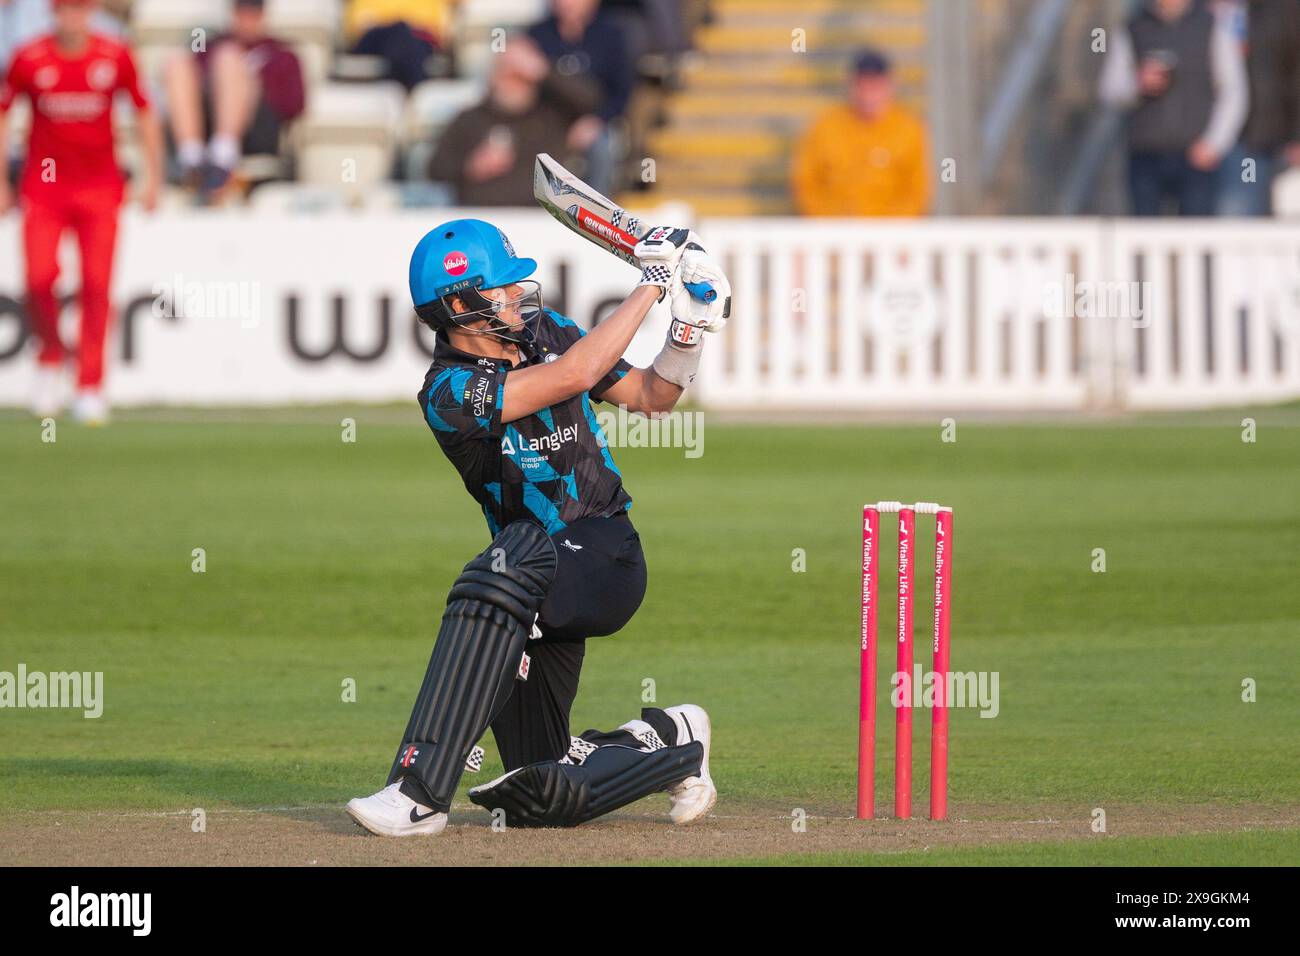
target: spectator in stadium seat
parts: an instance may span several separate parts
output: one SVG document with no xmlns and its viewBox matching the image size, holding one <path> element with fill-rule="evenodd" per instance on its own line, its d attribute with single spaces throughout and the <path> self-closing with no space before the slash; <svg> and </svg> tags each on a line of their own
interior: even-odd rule
<svg viewBox="0 0 1300 956">
<path fill-rule="evenodd" d="M 1225 15 L 1229 17 L 1246 61 L 1250 107 L 1240 141 L 1226 156 L 1221 168 L 1218 214 L 1226 216 L 1269 216 L 1272 212 L 1272 185 L 1278 173 L 1287 166 L 1300 166 L 1300 0 L 1238 0 L 1225 6 Z"/>
<path fill-rule="evenodd" d="M 205 51 L 177 56 L 165 65 L 164 86 L 182 180 L 206 201 L 220 196 L 243 155 L 279 154 L 282 127 L 303 113 L 305 106 L 304 78 L 298 58 L 285 43 L 267 34 L 263 0 L 233 0 L 232 31 L 211 41 Z"/>
<path fill-rule="evenodd" d="M 884 53 L 866 49 L 854 57 L 848 102 L 829 109 L 815 121 L 796 146 L 792 177 L 793 198 L 800 213 L 809 216 L 915 217 L 927 214 L 932 193 L 928 139 L 922 122 L 896 102 L 891 66 Z"/>
<path fill-rule="evenodd" d="M 535 153 L 548 152 L 561 157 L 565 152 L 566 131 L 577 117 L 588 115 L 600 102 L 600 89 L 585 76 L 561 74 L 529 39 L 521 36 L 509 38 L 504 52 L 497 56 L 485 101 L 461 113 L 444 129 L 429 168 L 430 179 L 452 186 L 457 204 L 470 206 L 533 205 L 532 179 Z"/>
<path fill-rule="evenodd" d="M 1248 109 L 1247 79 L 1241 51 L 1228 26 L 1207 4 L 1193 0 L 1152 0 L 1120 30 L 1114 31 L 1102 70 L 1100 93 L 1104 102 L 1128 109 L 1129 186 L 1133 213 L 1139 216 L 1160 216 L 1168 208 L 1183 216 L 1210 216 L 1217 211 L 1220 164 L 1237 139 Z"/>
<path fill-rule="evenodd" d="M 353 53 L 380 57 L 387 63 L 389 76 L 410 90 L 428 77 L 427 65 L 430 57 L 438 50 L 445 49 L 451 29 L 451 18 L 455 5 L 454 0 L 349 0 L 345 16 L 345 31 Z"/>
<path fill-rule="evenodd" d="M 598 191 L 609 193 L 613 188 L 618 145 L 610 124 L 625 114 L 635 79 L 634 65 L 628 54 L 622 30 L 610 17 L 600 12 L 600 0 L 551 0 L 552 15 L 528 29 L 528 34 L 551 62 L 559 74 L 590 77 L 597 83 L 602 95 L 596 107 L 590 112 L 575 119 L 568 128 L 566 144 L 570 152 L 585 157 L 584 179 Z"/>
</svg>

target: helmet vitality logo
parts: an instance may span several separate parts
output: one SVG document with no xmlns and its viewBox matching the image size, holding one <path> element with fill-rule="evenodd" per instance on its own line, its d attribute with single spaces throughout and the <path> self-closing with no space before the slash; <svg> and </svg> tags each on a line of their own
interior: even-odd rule
<svg viewBox="0 0 1300 956">
<path fill-rule="evenodd" d="M 453 251 L 446 256 L 443 261 L 444 270 L 451 276 L 460 276 L 467 270 L 468 264 L 467 256 L 463 252 Z"/>
</svg>

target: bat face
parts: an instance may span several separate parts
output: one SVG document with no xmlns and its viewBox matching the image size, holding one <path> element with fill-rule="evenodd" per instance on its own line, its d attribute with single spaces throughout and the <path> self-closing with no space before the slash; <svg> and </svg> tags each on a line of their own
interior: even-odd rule
<svg viewBox="0 0 1300 956">
<path fill-rule="evenodd" d="M 645 225 L 571 173 L 546 153 L 536 155 L 534 170 L 534 196 L 538 203 L 554 218 L 570 230 L 634 266 L 641 269 L 641 264 L 634 253 L 636 246 L 649 230 Z M 717 294 L 708 283 L 687 283 L 686 287 L 693 297 L 705 302 L 712 301 Z M 686 249 L 702 249 L 697 243 L 690 242 Z M 730 301 L 729 297 L 723 317 L 730 315 Z"/>
<path fill-rule="evenodd" d="M 572 231 L 635 266 L 641 267 L 632 251 L 645 229 L 636 218 L 629 215 L 614 203 L 579 179 L 545 153 L 537 155 L 534 170 L 534 195 L 539 204 L 554 218 Z"/>
</svg>

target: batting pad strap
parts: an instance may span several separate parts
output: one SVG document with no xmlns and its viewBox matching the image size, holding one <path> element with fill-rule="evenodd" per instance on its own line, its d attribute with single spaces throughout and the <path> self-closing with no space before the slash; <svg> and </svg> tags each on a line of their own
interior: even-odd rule
<svg viewBox="0 0 1300 956">
<path fill-rule="evenodd" d="M 687 347 L 683 347 L 674 341 L 671 332 L 664 346 L 651 364 L 655 373 L 662 379 L 685 389 L 693 383 L 700 365 L 703 348 L 703 342 Z"/>
<path fill-rule="evenodd" d="M 511 694 L 532 624 L 554 577 L 556 562 L 555 546 L 541 526 L 521 520 L 504 527 L 485 551 L 471 560 L 453 586 L 423 682 L 388 778 L 390 784 L 402 777 L 412 777 L 425 787 L 434 810 L 447 811 L 471 750 Z"/>
<path fill-rule="evenodd" d="M 620 726 L 620 730 L 626 731 L 636 739 L 641 749 L 648 752 L 663 749 L 667 746 L 654 727 L 641 719 L 635 719 Z"/>
<path fill-rule="evenodd" d="M 699 774 L 703 758 L 703 745 L 696 741 L 689 744 L 646 752 L 636 748 L 618 745 L 600 746 L 579 765 L 548 761 L 528 765 L 483 786 L 471 789 L 468 795 L 471 802 L 491 810 L 504 809 L 509 826 L 575 826 L 622 807 L 650 794 L 666 790 L 685 779 Z"/>
</svg>

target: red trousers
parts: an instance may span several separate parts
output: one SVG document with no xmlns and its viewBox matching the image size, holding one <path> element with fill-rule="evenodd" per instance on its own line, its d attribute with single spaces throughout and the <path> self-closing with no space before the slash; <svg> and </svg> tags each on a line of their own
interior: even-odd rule
<svg viewBox="0 0 1300 956">
<path fill-rule="evenodd" d="M 78 358 L 78 386 L 84 388 L 99 388 L 104 376 L 104 344 L 110 316 L 109 296 L 122 190 L 117 185 L 109 188 L 83 189 L 55 194 L 47 190 L 37 197 L 25 195 L 24 241 L 29 320 L 39 346 L 38 362 L 50 365 L 63 363 L 67 351 L 58 334 L 59 305 L 53 289 L 59 275 L 58 250 L 64 230 L 73 229 L 78 241 L 82 276 L 80 296 L 81 318 Z"/>
</svg>

